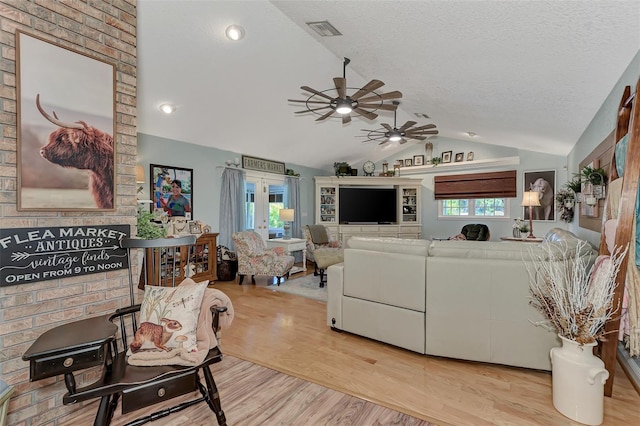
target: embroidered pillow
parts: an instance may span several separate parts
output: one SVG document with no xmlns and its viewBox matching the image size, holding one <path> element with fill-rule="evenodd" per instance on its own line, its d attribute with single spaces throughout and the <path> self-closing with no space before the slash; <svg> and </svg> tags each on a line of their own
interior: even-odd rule
<svg viewBox="0 0 640 426">
<path fill-rule="evenodd" d="M 141 305 L 139 327 L 129 348 L 129 355 L 142 350 L 163 351 L 169 351 L 175 348 L 184 348 L 188 353 L 197 350 L 196 331 L 200 312 L 200 308 L 204 292 L 208 285 L 208 281 L 197 283 L 188 277 L 176 287 L 146 286 L 143 301 Z"/>
</svg>

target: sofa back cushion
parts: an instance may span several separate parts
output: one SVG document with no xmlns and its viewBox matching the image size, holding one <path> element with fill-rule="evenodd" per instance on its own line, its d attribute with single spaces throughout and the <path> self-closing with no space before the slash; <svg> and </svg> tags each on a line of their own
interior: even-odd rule
<svg viewBox="0 0 640 426">
<path fill-rule="evenodd" d="M 347 242 L 347 248 L 352 248 L 356 249 L 388 253 L 394 253 L 421 256 L 427 256 L 429 245 L 429 240 L 410 239 L 406 239 L 387 237 L 374 238 L 370 237 L 351 237 Z"/>
<path fill-rule="evenodd" d="M 429 250 L 429 256 L 439 256 L 465 258 L 500 259 L 509 260 L 530 260 L 533 258 L 548 259 L 551 252 L 554 258 L 562 258 L 575 256 L 576 249 L 580 240 L 576 238 L 575 240 L 570 240 L 557 242 L 549 241 L 544 241 L 540 244 L 534 243 L 508 242 L 487 242 L 480 245 L 476 242 L 447 240 L 445 241 L 432 241 Z M 593 256 L 595 259 L 596 252 L 587 243 L 582 249 L 581 256 Z M 544 250 L 545 246 L 549 246 L 552 250 Z"/>
</svg>

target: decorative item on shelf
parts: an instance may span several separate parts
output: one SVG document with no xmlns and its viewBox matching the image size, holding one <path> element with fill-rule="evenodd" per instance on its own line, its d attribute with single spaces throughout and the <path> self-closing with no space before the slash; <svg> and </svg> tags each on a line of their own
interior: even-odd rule
<svg viewBox="0 0 640 426">
<path fill-rule="evenodd" d="M 458 153 L 456 153 L 455 158 L 455 162 L 462 162 L 464 158 L 464 153 L 462 152 Z"/>
<path fill-rule="evenodd" d="M 599 425 L 603 422 L 604 385 L 609 375 L 602 360 L 593 355 L 593 347 L 605 336 L 604 324 L 614 315 L 618 315 L 618 307 L 613 307 L 613 297 L 616 286 L 616 276 L 628 249 L 615 248 L 610 256 L 600 256 L 590 268 L 591 257 L 584 254 L 591 250 L 588 242 L 580 241 L 574 249 L 565 244 L 541 245 L 542 252 L 538 249 L 530 251 L 532 262 L 526 264 L 530 282 L 531 305 L 539 311 L 545 319 L 535 324 L 557 332 L 562 341 L 562 347 L 552 348 L 550 353 L 552 362 L 552 394 L 554 407 L 563 415 L 573 420 L 590 425 Z M 557 261 L 558 257 L 567 261 Z"/>
<path fill-rule="evenodd" d="M 431 164 L 433 155 L 433 143 L 429 141 L 428 140 L 425 144 L 425 164 Z"/>
<path fill-rule="evenodd" d="M 470 151 L 467 155 L 466 161 L 473 161 L 474 159 L 474 152 L 472 151 Z"/>
<path fill-rule="evenodd" d="M 290 169 L 288 167 L 285 171 L 285 175 L 291 176 L 300 177 L 300 173 L 295 172 L 293 169 Z"/>
<path fill-rule="evenodd" d="M 382 164 L 382 173 L 386 175 L 386 174 L 388 171 L 388 164 L 387 160 L 384 160 Z"/>
<path fill-rule="evenodd" d="M 375 163 L 371 162 L 373 161 L 367 160 L 363 165 L 364 176 L 373 176 L 373 174 L 375 171 Z"/>
<path fill-rule="evenodd" d="M 284 229 L 284 233 L 283 240 L 291 240 L 291 227 L 290 223 L 294 221 L 295 213 L 295 209 L 279 209 L 279 219 L 284 222 L 283 229 Z"/>
<path fill-rule="evenodd" d="M 239 167 L 241 166 L 241 162 L 240 158 L 235 157 L 233 161 L 231 160 L 227 160 L 225 161 L 225 165 L 228 167 Z"/>
<path fill-rule="evenodd" d="M 395 163 L 394 166 L 394 176 L 400 176 L 400 173 L 401 165 L 397 163 Z"/>
<path fill-rule="evenodd" d="M 351 166 L 346 162 L 334 162 L 334 165 L 335 175 L 339 177 L 340 176 L 346 176 L 351 174 Z"/>
<path fill-rule="evenodd" d="M 528 207 L 529 219 L 529 234 L 526 238 L 535 238 L 533 231 L 532 223 L 533 207 L 541 206 L 539 199 L 539 193 L 536 191 L 524 191 L 523 194 L 522 207 Z"/>
<path fill-rule="evenodd" d="M 575 178 L 565 184 L 566 188 L 574 193 L 574 200 L 577 204 L 581 202 L 582 181 L 580 177 L 575 177 Z"/>
<path fill-rule="evenodd" d="M 447 151 L 442 153 L 442 163 L 449 163 L 451 162 L 452 152 L 453 151 Z"/>
<path fill-rule="evenodd" d="M 433 157 L 431 161 L 431 162 L 434 167 L 441 163 L 442 162 L 442 158 L 440 157 Z"/>
<path fill-rule="evenodd" d="M 560 211 L 560 219 L 565 222 L 570 223 L 573 219 L 574 214 L 575 198 L 575 194 L 569 189 L 563 188 L 558 191 L 555 196 L 556 202 L 556 208 L 559 213 Z"/>
<path fill-rule="evenodd" d="M 521 238 L 523 233 L 529 232 L 529 227 L 526 222 L 522 219 L 520 218 L 516 218 L 515 220 L 514 218 L 514 223 L 512 226 L 513 230 L 512 234 L 514 238 Z"/>
<path fill-rule="evenodd" d="M 412 160 L 411 158 L 409 159 L 405 159 L 404 162 L 404 166 L 406 167 L 410 167 L 414 164 L 412 164 Z"/>
<path fill-rule="evenodd" d="M 424 160 L 425 156 L 423 155 L 414 155 L 413 158 L 413 165 L 416 166 L 420 166 L 424 165 Z"/>
</svg>

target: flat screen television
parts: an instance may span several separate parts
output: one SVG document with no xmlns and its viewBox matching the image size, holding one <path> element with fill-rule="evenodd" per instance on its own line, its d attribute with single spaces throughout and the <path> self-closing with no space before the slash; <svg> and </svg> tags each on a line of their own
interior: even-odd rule
<svg viewBox="0 0 640 426">
<path fill-rule="evenodd" d="M 397 197 L 395 188 L 348 187 L 339 187 L 339 222 L 342 224 L 357 223 L 366 224 L 389 224 L 397 222 Z"/>
</svg>

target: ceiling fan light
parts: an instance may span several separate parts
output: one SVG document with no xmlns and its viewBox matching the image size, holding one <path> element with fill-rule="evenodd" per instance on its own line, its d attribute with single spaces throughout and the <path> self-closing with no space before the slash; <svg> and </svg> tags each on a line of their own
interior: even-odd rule
<svg viewBox="0 0 640 426">
<path fill-rule="evenodd" d="M 388 140 L 392 142 L 396 142 L 401 140 L 402 138 L 401 134 L 400 133 L 396 131 L 393 131 L 389 133 L 389 137 Z"/>
<path fill-rule="evenodd" d="M 244 37 L 245 33 L 244 28 L 238 25 L 231 25 L 226 28 L 225 33 L 226 35 L 230 40 L 237 41 L 241 40 Z"/>
<path fill-rule="evenodd" d="M 341 99 L 337 101 L 335 111 L 338 113 L 343 115 L 351 113 L 353 109 L 352 108 L 351 102 L 350 102 L 345 99 Z"/>
</svg>

